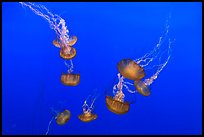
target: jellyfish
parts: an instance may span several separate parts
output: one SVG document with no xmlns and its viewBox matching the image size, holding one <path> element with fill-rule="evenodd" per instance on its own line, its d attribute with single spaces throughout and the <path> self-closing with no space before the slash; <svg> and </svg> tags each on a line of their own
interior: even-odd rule
<svg viewBox="0 0 204 137">
<path fill-rule="evenodd" d="M 52 108 L 51 109 L 52 115 L 53 115 L 50 121 L 49 120 L 48 128 L 46 132 L 46 135 L 48 135 L 50 127 L 51 124 L 54 119 L 55 119 L 57 124 L 61 126 L 62 125 L 66 124 L 69 120 L 71 116 L 71 112 L 69 110 L 65 109 L 62 111 L 58 111 Z"/>
<path fill-rule="evenodd" d="M 76 55 L 76 49 L 72 47 L 69 49 L 66 47 L 62 47 L 60 51 L 60 57 L 62 57 L 64 59 L 68 60 L 74 58 Z"/>
<path fill-rule="evenodd" d="M 64 62 L 68 69 L 66 73 L 62 73 L 61 77 L 61 81 L 64 85 L 69 86 L 75 86 L 79 84 L 80 80 L 80 74 L 76 73 L 76 74 L 71 72 L 73 72 L 73 63 L 71 59 L 70 61 L 70 66 L 65 60 Z"/>
<path fill-rule="evenodd" d="M 97 114 L 93 114 L 92 112 L 94 107 L 94 103 L 97 97 L 98 96 L 91 96 L 93 97 L 95 98 L 91 99 L 90 98 L 90 94 L 88 97 L 84 102 L 83 106 L 82 107 L 83 113 L 79 115 L 78 116 L 79 119 L 83 122 L 90 122 L 96 119 L 97 119 L 98 115 L 97 117 Z M 88 102 L 89 99 L 91 101 L 91 105 L 89 106 L 87 102 Z"/>
<path fill-rule="evenodd" d="M 134 60 L 130 59 L 124 59 L 120 61 L 117 66 L 118 66 L 118 69 L 120 73 L 122 76 L 131 80 L 139 80 L 143 78 L 145 76 L 144 69 L 137 64 Z"/>
<path fill-rule="evenodd" d="M 128 112 L 130 107 L 130 102 L 128 102 L 124 100 L 125 96 L 124 92 L 123 94 L 123 89 L 124 83 L 123 85 L 124 80 L 123 82 L 124 77 L 119 74 L 121 73 L 118 73 L 118 77 L 119 81 L 118 84 L 113 87 L 113 91 L 114 95 L 113 97 L 111 96 L 106 95 L 106 105 L 108 109 L 112 112 L 116 114 L 124 114 Z"/>
<path fill-rule="evenodd" d="M 60 44 L 58 40 L 53 40 L 53 42 L 52 42 L 55 47 L 60 48 Z"/>
<path fill-rule="evenodd" d="M 134 85 L 137 91 L 141 94 L 145 96 L 149 96 L 150 95 L 150 91 L 148 87 L 143 81 L 139 81 L 135 80 L 134 83 Z"/>
</svg>

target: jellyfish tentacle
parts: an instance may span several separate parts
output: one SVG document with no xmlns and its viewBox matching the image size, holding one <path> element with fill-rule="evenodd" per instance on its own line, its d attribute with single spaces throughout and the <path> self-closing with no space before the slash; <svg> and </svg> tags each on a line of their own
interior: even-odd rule
<svg viewBox="0 0 204 137">
<path fill-rule="evenodd" d="M 22 6 L 26 6 L 32 10 L 35 14 L 40 16 L 44 18 L 44 19 L 48 21 L 49 24 L 51 29 L 55 29 L 54 30 L 59 38 L 61 47 L 65 47 L 63 46 L 70 47 L 66 44 L 69 42 L 69 34 L 68 36 L 69 30 L 67 28 L 65 20 L 58 15 L 54 14 L 52 14 L 45 6 L 38 4 L 40 5 L 33 4 L 35 3 L 27 2 L 19 2 Z"/>
<path fill-rule="evenodd" d="M 171 14 L 169 14 L 169 16 L 166 21 L 165 28 L 164 32 L 162 34 L 159 39 L 159 41 L 156 45 L 153 50 L 148 53 L 147 53 L 143 56 L 139 58 L 134 60 L 136 63 L 142 67 L 148 66 L 150 62 L 151 62 L 158 56 L 160 51 L 159 50 L 164 41 L 166 40 L 168 36 L 170 24 L 169 26 L 169 20 L 171 16 Z M 142 64 L 143 63 L 145 64 Z"/>
<path fill-rule="evenodd" d="M 167 64 L 169 60 L 171 57 L 171 52 L 172 48 L 171 50 L 172 43 L 175 41 L 171 41 L 169 38 L 168 54 L 168 57 L 165 62 L 159 65 L 157 66 L 159 66 L 155 74 L 151 76 L 151 77 L 144 80 L 145 85 L 149 86 L 150 85 L 152 84 L 155 79 L 157 79 L 158 76 L 163 69 Z M 161 62 L 161 59 L 162 55 L 159 59 L 159 62 Z"/>
<path fill-rule="evenodd" d="M 125 84 L 123 85 L 129 93 L 134 93 L 138 91 L 135 90 L 130 90 L 128 86 Z"/>
<path fill-rule="evenodd" d="M 54 116 L 52 116 L 51 120 L 49 122 L 47 130 L 45 134 L 46 135 L 48 135 L 50 127 L 51 124 L 55 117 L 56 120 L 56 117 Z"/>
</svg>

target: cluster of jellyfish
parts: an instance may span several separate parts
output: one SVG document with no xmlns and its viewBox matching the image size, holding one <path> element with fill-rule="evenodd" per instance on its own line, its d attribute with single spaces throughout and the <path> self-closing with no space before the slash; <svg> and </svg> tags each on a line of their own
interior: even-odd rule
<svg viewBox="0 0 204 137">
<path fill-rule="evenodd" d="M 135 93 L 139 93 L 144 96 L 150 96 L 150 91 L 149 86 L 156 80 L 158 76 L 168 62 L 171 56 L 171 46 L 173 42 L 169 37 L 169 24 L 167 18 L 165 29 L 160 38 L 159 41 L 153 49 L 149 52 L 143 56 L 135 60 L 131 59 L 123 59 L 117 63 L 118 72 L 117 76 L 118 82 L 112 86 L 112 95 L 106 94 L 105 100 L 107 108 L 112 112 L 116 114 L 124 114 L 128 112 L 130 108 L 130 102 L 126 101 L 125 96 L 124 90 L 126 90 L 130 93 L 134 94 Z M 65 24 L 65 20 L 59 16 L 50 12 L 45 6 L 32 3 L 28 2 L 20 2 L 21 5 L 29 8 L 36 14 L 42 17 L 48 21 L 51 29 L 55 31 L 56 35 L 56 39 L 53 40 L 52 44 L 61 50 L 59 54 L 62 59 L 64 59 L 64 62 L 68 69 L 66 73 L 61 74 L 61 81 L 63 85 L 70 86 L 75 86 L 79 84 L 80 80 L 80 74 L 73 73 L 73 68 L 74 68 L 72 60 L 76 55 L 76 50 L 73 46 L 77 41 L 77 37 L 75 36 L 70 37 L 68 34 L 69 32 Z M 82 114 L 78 115 L 78 118 L 83 122 L 89 122 L 97 119 L 98 115 L 93 113 L 94 103 L 97 97 L 92 98 L 88 105 L 88 100 L 90 100 L 89 96 L 84 102 L 82 106 Z M 63 109 L 63 110 L 59 112 L 55 112 L 51 120 L 50 120 L 46 134 L 47 135 L 49 131 L 50 125 L 55 118 L 57 125 L 62 125 L 66 124 L 69 120 L 71 116 L 71 112 L 67 109 Z M 154 68 L 155 72 L 149 77 L 145 78 L 146 74 L 146 70 L 151 69 Z M 130 90 L 130 86 L 134 86 L 134 90 Z M 166 58 L 163 62 L 162 59 L 165 54 Z M 157 62 L 157 64 L 149 65 L 155 61 Z M 162 46 L 164 47 L 164 50 L 161 49 Z M 168 45 L 165 48 L 163 45 Z M 67 63 L 68 60 L 70 64 Z"/>
</svg>

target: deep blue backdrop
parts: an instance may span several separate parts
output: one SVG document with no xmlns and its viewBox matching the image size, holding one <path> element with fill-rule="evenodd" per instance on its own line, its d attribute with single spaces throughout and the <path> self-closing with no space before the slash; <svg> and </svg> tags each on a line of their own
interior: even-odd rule
<svg viewBox="0 0 204 137">
<path fill-rule="evenodd" d="M 54 31 L 50 29 L 47 21 L 33 13 L 29 8 L 23 7 L 18 3 L 3 2 L 2 7 L 2 83 L 3 87 L 2 94 L 2 127 L 3 134 L 45 134 L 48 123 L 52 116 L 50 111 L 50 107 L 63 105 L 63 107 L 69 109 L 72 113 L 70 121 L 65 126 L 58 126 L 54 121 L 51 126 L 49 134 L 202 134 L 202 102 L 202 65 L 201 67 L 202 45 L 201 33 L 202 25 L 201 16 L 202 4 L 198 2 L 196 3 L 130 3 L 95 2 L 41 3 L 48 8 L 51 12 L 59 15 L 65 19 L 70 33 L 77 36 L 78 40 L 75 46 L 77 51 L 77 55 L 73 60 L 75 71 L 80 72 L 81 76 L 81 81 L 79 85 L 75 87 L 71 87 L 63 86 L 60 82 L 60 76 L 62 72 L 66 71 L 63 61 L 59 56 L 59 49 L 52 45 L 52 40 L 56 37 Z M 137 58 L 152 50 L 158 41 L 160 36 L 164 29 L 164 25 L 170 11 L 172 11 L 172 17 L 170 23 L 171 36 L 176 39 L 173 49 L 172 58 L 164 69 L 160 74 L 158 79 L 152 84 L 150 97 L 146 97 L 136 94 L 136 102 L 132 104 L 129 113 L 120 116 L 112 113 L 106 108 L 105 101 L 103 94 L 106 88 L 110 87 L 117 74 L 117 62 L 124 58 Z M 89 123 L 83 123 L 76 116 L 81 113 L 83 101 L 95 88 L 101 95 L 96 101 L 94 112 L 98 114 L 98 119 Z"/>
</svg>

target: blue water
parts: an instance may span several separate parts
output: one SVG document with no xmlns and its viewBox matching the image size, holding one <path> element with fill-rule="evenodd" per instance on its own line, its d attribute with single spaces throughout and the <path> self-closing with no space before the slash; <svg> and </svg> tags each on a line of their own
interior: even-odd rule
<svg viewBox="0 0 204 137">
<path fill-rule="evenodd" d="M 138 3 L 124 2 L 120 3 L 116 2 L 96 2 L 40 3 L 47 7 L 52 13 L 60 15 L 65 20 L 71 35 L 76 35 L 79 39 L 74 46 L 77 51 L 77 56 L 73 59 L 74 67 L 74 71 L 80 73 L 81 77 L 80 85 L 73 87 L 63 86 L 60 81 L 60 76 L 62 72 L 66 72 L 66 68 L 62 59 L 59 55 L 59 49 L 52 45 L 52 41 L 56 38 L 55 32 L 49 28 L 48 22 L 41 17 L 36 15 L 28 7 L 22 7 L 19 3 L 3 2 L 2 7 L 2 84 L 2 134 L 45 134 L 48 124 L 52 117 L 51 107 L 60 112 L 60 108 L 65 108 L 71 111 L 71 118 L 65 125 L 61 126 L 57 125 L 55 121 L 51 124 L 49 134 L 57 135 L 58 134 L 128 134 L 202 134 L 202 65 L 201 67 L 202 45 L 201 33 L 202 25 L 201 16 L 202 2 L 174 3 Z M 122 115 L 117 115 L 109 111 L 105 104 L 105 100 L 104 91 L 110 88 L 118 73 L 117 64 L 122 58 L 130 58 L 134 59 L 142 56 L 154 48 L 165 28 L 165 23 L 170 11 L 173 13 L 170 22 L 171 37 L 176 39 L 172 51 L 172 57 L 157 79 L 151 86 L 151 94 L 148 98 L 139 94 L 135 94 L 135 102 L 131 104 L 129 113 Z M 97 119 L 89 123 L 84 123 L 79 120 L 77 116 L 82 113 L 82 109 L 83 101 L 95 90 L 100 94 L 95 103 L 94 113 L 98 115 Z"/>
</svg>

